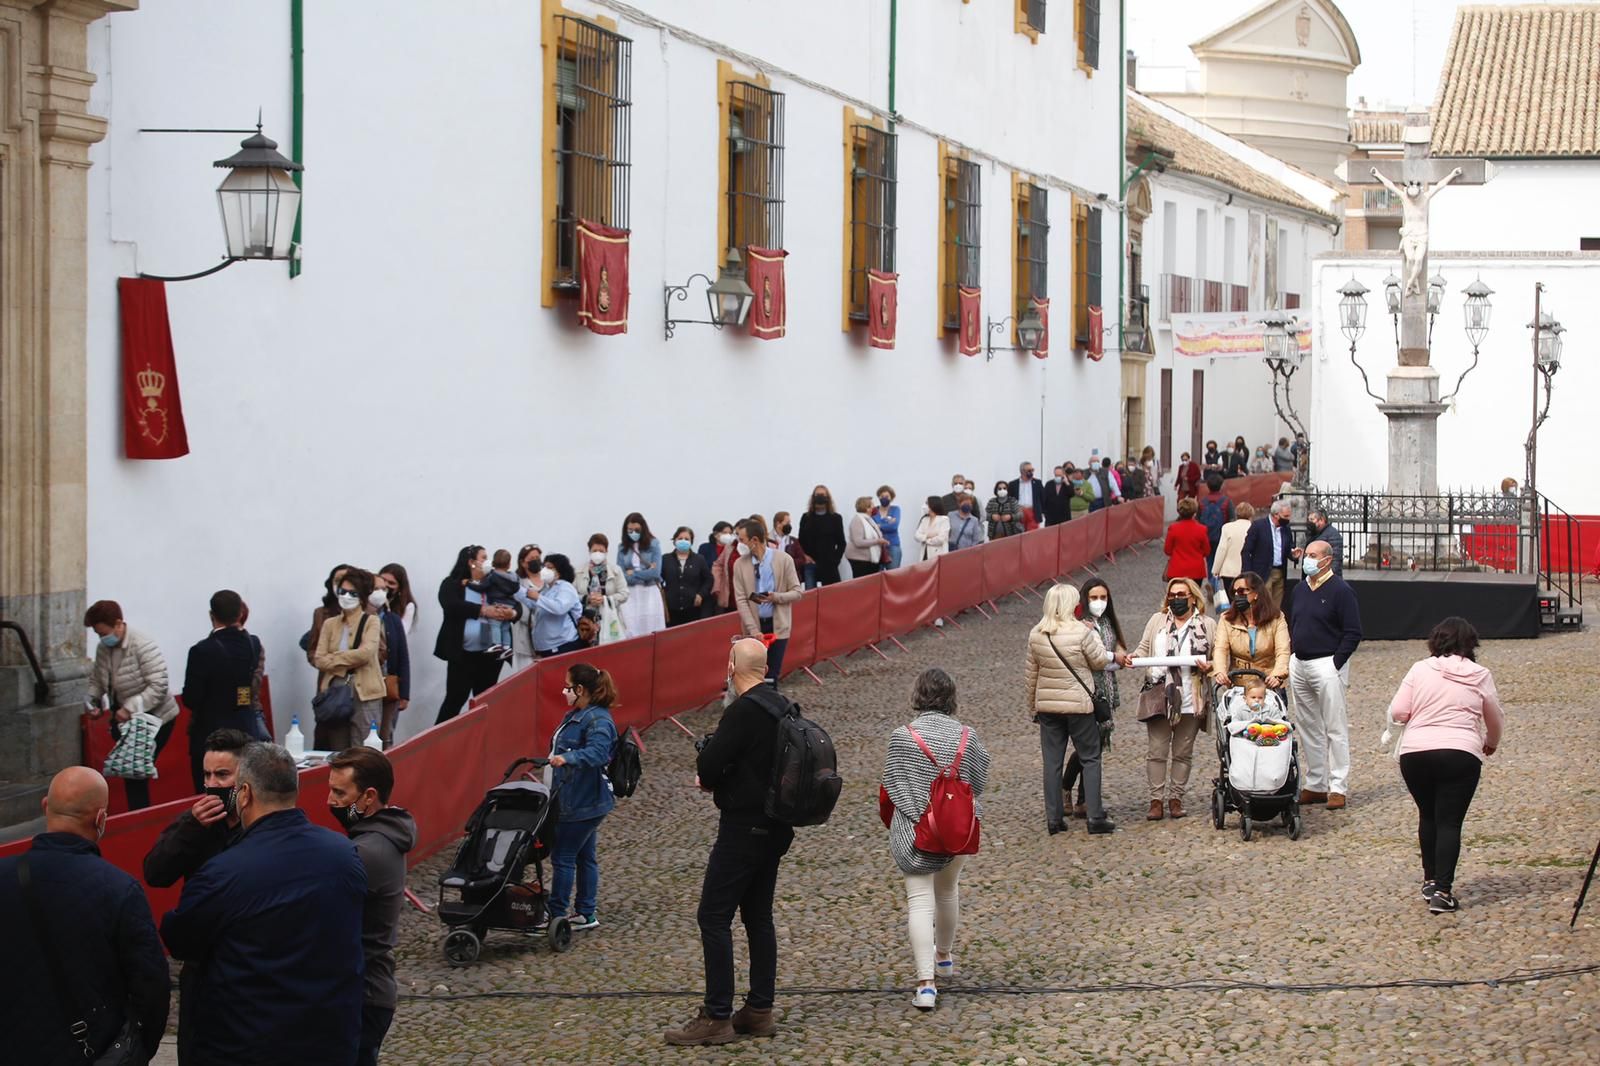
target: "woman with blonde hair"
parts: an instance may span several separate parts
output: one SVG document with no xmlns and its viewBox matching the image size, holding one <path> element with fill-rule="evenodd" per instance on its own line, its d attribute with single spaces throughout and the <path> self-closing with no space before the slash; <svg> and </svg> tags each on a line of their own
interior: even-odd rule
<svg viewBox="0 0 1600 1066">
<path fill-rule="evenodd" d="M 1176 665 L 1149 668 L 1139 703 L 1139 719 L 1147 725 L 1147 778 L 1151 796 L 1147 820 L 1185 817 L 1182 800 L 1190 775 L 1195 738 L 1198 730 L 1209 730 L 1209 689 L 1205 682 L 1212 675 L 1211 658 L 1216 641 L 1215 627 L 1199 584 L 1191 578 L 1177 577 L 1168 580 L 1164 607 L 1149 619 L 1138 647 L 1122 664 L 1128 666 L 1131 657 L 1154 657 L 1186 661 Z"/>
<path fill-rule="evenodd" d="M 1094 714 L 1094 686 L 1096 676 L 1111 659 L 1099 634 L 1078 619 L 1079 590 L 1068 584 L 1056 584 L 1046 594 L 1041 621 L 1029 632 L 1024 682 L 1026 710 L 1039 725 L 1047 828 L 1052 835 L 1067 828 L 1062 782 L 1069 739 L 1080 760 L 1090 834 L 1111 833 L 1115 827 L 1106 816 L 1101 797 L 1101 731 Z"/>
</svg>

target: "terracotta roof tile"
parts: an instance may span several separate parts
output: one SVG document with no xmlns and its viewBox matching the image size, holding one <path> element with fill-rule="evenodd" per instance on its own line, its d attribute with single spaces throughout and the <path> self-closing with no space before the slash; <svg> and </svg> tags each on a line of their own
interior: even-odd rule
<svg viewBox="0 0 1600 1066">
<path fill-rule="evenodd" d="M 1287 205 L 1331 220 L 1334 216 L 1324 207 L 1320 207 L 1292 189 L 1231 155 L 1199 136 L 1153 111 L 1133 92 L 1128 96 L 1127 125 L 1129 145 L 1142 141 L 1172 154 L 1173 160 L 1168 169 L 1216 181 L 1262 199 Z"/>
<path fill-rule="evenodd" d="M 1565 3 L 1512 6 L 1469 6 L 1458 9 L 1435 100 L 1432 151 L 1435 156 L 1532 157 L 1600 157 L 1600 3 Z"/>
<path fill-rule="evenodd" d="M 1350 135 L 1352 142 L 1359 144 L 1400 144 L 1405 112 L 1395 111 L 1354 111 L 1350 120 Z"/>
</svg>

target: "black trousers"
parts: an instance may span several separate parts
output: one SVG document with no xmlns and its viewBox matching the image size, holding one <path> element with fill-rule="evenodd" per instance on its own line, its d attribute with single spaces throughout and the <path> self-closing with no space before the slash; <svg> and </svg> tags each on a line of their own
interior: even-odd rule
<svg viewBox="0 0 1600 1066">
<path fill-rule="evenodd" d="M 148 779 L 124 779 L 129 810 L 140 810 L 150 806 L 149 783 Z M 154 743 L 155 754 L 158 758 L 172 733 L 176 720 L 163 724 L 156 735 Z"/>
<path fill-rule="evenodd" d="M 691 605 L 681 610 L 676 610 L 669 607 L 667 611 L 667 624 L 669 628 L 695 621 L 705 616 L 705 604 L 697 607 Z"/>
<path fill-rule="evenodd" d="M 883 564 L 851 559 L 849 563 L 853 578 L 859 578 L 879 572 Z"/>
<path fill-rule="evenodd" d="M 481 693 L 494 685 L 504 664 L 502 660 L 485 652 L 462 652 L 448 662 L 445 695 L 436 719 L 436 725 L 457 716 L 470 696 Z"/>
<path fill-rule="evenodd" d="M 1453 749 L 1435 749 L 1403 753 L 1399 761 L 1402 776 L 1418 808 L 1418 835 L 1425 879 L 1434 881 L 1440 890 L 1451 893 L 1460 851 L 1462 825 L 1481 776 L 1482 761 L 1469 752 Z"/>
<path fill-rule="evenodd" d="M 836 558 L 831 561 L 814 560 L 817 585 L 825 586 L 839 583 L 841 579 L 839 568 L 840 559 Z"/>
<path fill-rule="evenodd" d="M 722 820 L 708 860 L 697 917 L 701 933 L 706 975 L 705 1011 L 714 1019 L 732 1016 L 735 978 L 731 924 L 736 908 L 746 931 L 750 963 L 750 990 L 745 1004 L 754 1009 L 771 1009 L 775 997 L 777 946 L 772 910 L 779 865 L 793 839 L 793 829 L 780 825 L 755 827 Z"/>
<path fill-rule="evenodd" d="M 780 678 L 788 638 L 780 638 L 771 642 L 767 649 L 767 664 L 766 678 L 770 680 L 776 685 Z M 774 633 L 773 620 L 769 618 L 762 618 L 759 623 L 763 634 Z"/>
<path fill-rule="evenodd" d="M 395 1014 L 394 1007 L 384 1008 L 364 1003 L 361 1010 L 361 1037 L 356 1066 L 377 1066 L 381 1047 Z"/>
</svg>

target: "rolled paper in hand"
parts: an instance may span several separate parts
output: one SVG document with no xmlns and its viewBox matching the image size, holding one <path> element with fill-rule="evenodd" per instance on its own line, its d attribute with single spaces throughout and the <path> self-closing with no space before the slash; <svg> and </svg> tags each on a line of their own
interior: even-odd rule
<svg viewBox="0 0 1600 1066">
<path fill-rule="evenodd" d="M 1132 667 L 1137 668 L 1146 668 L 1195 667 L 1198 656 L 1190 655 L 1188 656 L 1162 656 L 1136 657 L 1132 659 Z"/>
</svg>

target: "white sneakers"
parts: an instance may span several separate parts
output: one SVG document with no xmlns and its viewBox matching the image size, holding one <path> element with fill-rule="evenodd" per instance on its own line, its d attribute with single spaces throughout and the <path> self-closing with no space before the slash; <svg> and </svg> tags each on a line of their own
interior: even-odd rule
<svg viewBox="0 0 1600 1066">
<path fill-rule="evenodd" d="M 913 1004 L 918 1010 L 930 1011 L 935 1008 L 937 997 L 937 990 L 932 986 L 918 987 L 913 996 Z"/>
<path fill-rule="evenodd" d="M 936 960 L 936 976 L 941 979 L 948 979 L 954 976 L 955 970 L 955 961 L 952 954 L 949 958 L 942 960 Z"/>
</svg>

